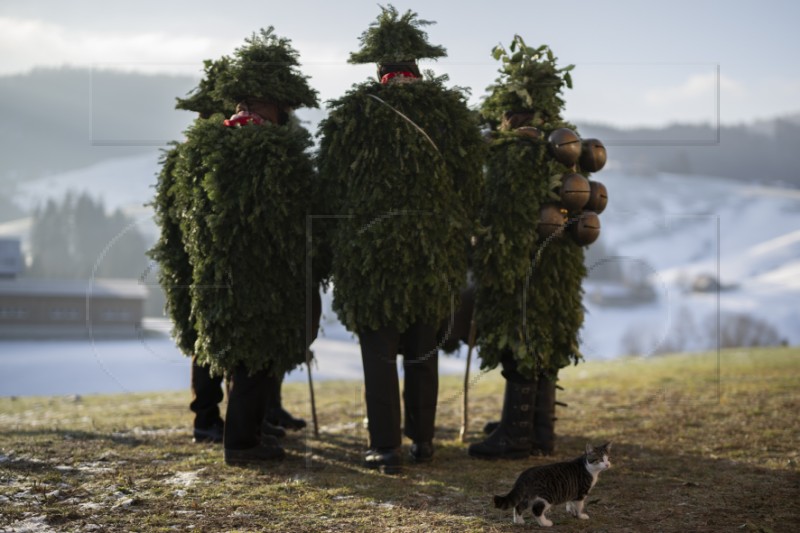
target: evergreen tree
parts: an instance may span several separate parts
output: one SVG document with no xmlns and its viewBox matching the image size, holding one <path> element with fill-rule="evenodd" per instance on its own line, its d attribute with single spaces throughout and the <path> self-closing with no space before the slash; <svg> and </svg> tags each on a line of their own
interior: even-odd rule
<svg viewBox="0 0 800 533">
<path fill-rule="evenodd" d="M 144 238 L 134 225 L 134 221 L 119 210 L 107 215 L 102 200 L 94 200 L 86 192 L 77 196 L 73 193 L 68 193 L 60 204 L 50 199 L 44 207 L 36 210 L 31 231 L 31 240 L 33 261 L 28 276 L 71 279 L 110 278 L 138 278 L 146 268 L 146 247 Z"/>
</svg>

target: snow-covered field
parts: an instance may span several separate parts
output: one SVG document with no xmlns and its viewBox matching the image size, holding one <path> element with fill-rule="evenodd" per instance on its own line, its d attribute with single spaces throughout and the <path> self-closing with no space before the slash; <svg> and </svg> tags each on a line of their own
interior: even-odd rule
<svg viewBox="0 0 800 533">
<path fill-rule="evenodd" d="M 613 296 L 626 287 L 597 280 L 591 274 L 585 285 L 587 314 L 583 335 L 583 350 L 587 359 L 612 358 L 632 352 L 646 355 L 667 349 L 694 350 L 716 348 L 717 324 L 724 324 L 731 313 L 744 313 L 769 325 L 790 345 L 800 343 L 800 191 L 770 188 L 702 176 L 661 175 L 643 178 L 607 169 L 594 176 L 609 188 L 609 208 L 601 215 L 602 231 L 594 256 L 589 265 L 591 273 L 613 264 L 651 287 L 654 298 L 635 305 L 617 306 L 602 304 L 598 295 Z M 13 341 L 0 339 L 0 395 L 65 394 L 176 389 L 188 388 L 189 365 L 165 336 L 134 337 L 130 340 L 64 341 Z M 67 190 L 85 190 L 104 200 L 107 209 L 122 208 L 135 215 L 144 233 L 156 231 L 148 212 L 142 207 L 151 197 L 158 167 L 156 155 L 116 160 L 32 183 L 21 191 L 20 201 L 31 206 L 47 197 L 59 198 Z M 340 325 L 330 307 L 330 295 L 326 295 L 322 334 L 313 347 L 317 360 L 313 368 L 316 379 L 361 378 L 361 364 L 357 341 Z M 720 282 L 722 291 L 692 292 L 689 287 L 699 275 L 709 275 Z M 441 373 L 463 373 L 466 349 L 458 356 L 440 357 Z M 288 376 L 290 380 L 305 380 L 305 367 Z"/>
<path fill-rule="evenodd" d="M 601 215 L 602 231 L 600 239 L 608 253 L 600 262 L 618 262 L 624 269 L 645 272 L 658 296 L 652 303 L 627 307 L 605 307 L 592 304 L 592 298 L 585 299 L 588 313 L 584 331 L 584 347 L 587 357 L 613 357 L 626 353 L 625 343 L 638 345 L 640 353 L 651 353 L 680 340 L 685 349 L 715 348 L 717 316 L 723 325 L 732 313 L 742 313 L 771 325 L 788 344 L 800 344 L 800 206 L 800 191 L 753 186 L 711 177 L 666 175 L 648 178 L 601 172 L 596 176 L 609 187 L 609 208 Z M 702 274 L 718 279 L 721 291 L 691 292 L 692 281 Z M 586 287 L 587 295 L 598 288 L 591 275 Z"/>
</svg>

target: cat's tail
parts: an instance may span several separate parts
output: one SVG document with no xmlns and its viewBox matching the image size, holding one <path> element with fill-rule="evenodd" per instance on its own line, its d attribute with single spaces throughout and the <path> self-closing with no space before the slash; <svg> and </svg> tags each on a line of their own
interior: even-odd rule
<svg viewBox="0 0 800 533">
<path fill-rule="evenodd" d="M 494 501 L 494 506 L 499 509 L 508 509 L 517 505 L 515 490 L 513 489 L 505 496 L 495 495 L 493 499 Z"/>
</svg>

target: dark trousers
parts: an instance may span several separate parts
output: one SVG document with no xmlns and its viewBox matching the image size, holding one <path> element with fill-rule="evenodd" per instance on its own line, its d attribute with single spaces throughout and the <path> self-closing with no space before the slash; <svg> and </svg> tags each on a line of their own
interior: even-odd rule
<svg viewBox="0 0 800 533">
<path fill-rule="evenodd" d="M 399 381 L 396 363 L 398 352 L 402 345 L 405 382 L 402 396 L 405 409 L 404 434 L 414 441 L 429 441 L 433 439 L 438 392 L 438 351 L 435 325 L 414 324 L 402 333 L 389 326 L 375 330 L 363 330 L 359 333 L 364 375 L 370 443 L 371 448 L 395 448 L 401 446 L 401 414 Z"/>
<path fill-rule="evenodd" d="M 194 427 L 204 429 L 212 427 L 221 420 L 218 404 L 223 400 L 223 393 L 221 388 L 222 376 L 211 377 L 208 367 L 199 365 L 193 356 L 191 371 L 191 386 L 193 397 L 190 407 L 191 411 L 195 413 Z"/>
<path fill-rule="evenodd" d="M 259 445 L 262 421 L 268 409 L 281 408 L 281 388 L 283 375 L 270 373 L 267 369 L 252 374 L 243 366 L 239 366 L 230 373 L 230 387 L 225 421 L 224 444 L 225 449 L 245 449 Z M 317 290 L 312 293 L 311 326 L 312 341 L 316 337 L 321 313 L 321 299 Z"/>
<path fill-rule="evenodd" d="M 262 419 L 264 418 L 266 402 L 274 385 L 274 381 L 266 369 L 252 374 L 243 366 L 239 366 L 230 373 L 230 387 L 226 414 L 224 436 L 224 448 L 229 449 L 245 449 L 259 445 Z"/>
</svg>

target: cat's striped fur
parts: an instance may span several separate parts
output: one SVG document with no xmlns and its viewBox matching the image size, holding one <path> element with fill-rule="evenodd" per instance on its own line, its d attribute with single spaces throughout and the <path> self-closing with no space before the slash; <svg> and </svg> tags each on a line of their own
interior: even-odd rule
<svg viewBox="0 0 800 533">
<path fill-rule="evenodd" d="M 513 508 L 513 523 L 525 523 L 521 515 L 530 507 L 536 520 L 539 525 L 549 527 L 553 523 L 544 516 L 551 506 L 566 503 L 567 511 L 576 518 L 585 519 L 590 518 L 583 510 L 585 498 L 597 481 L 599 472 L 608 469 L 611 465 L 609 461 L 611 442 L 596 447 L 587 446 L 583 455 L 571 461 L 533 467 L 526 470 L 519 476 L 510 492 L 505 496 L 494 496 L 494 506 L 501 509 Z"/>
</svg>

